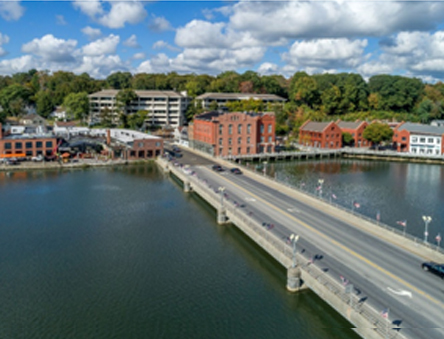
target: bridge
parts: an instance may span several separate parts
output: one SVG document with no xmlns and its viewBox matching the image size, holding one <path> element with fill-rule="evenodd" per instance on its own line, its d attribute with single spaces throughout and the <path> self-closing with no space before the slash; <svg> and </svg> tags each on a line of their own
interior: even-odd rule
<svg viewBox="0 0 444 339">
<path fill-rule="evenodd" d="M 441 279 L 421 271 L 421 262 L 428 260 L 444 262 L 444 253 L 418 239 L 404 236 L 317 199 L 245 169 L 243 175 L 235 175 L 228 171 L 216 172 L 210 169 L 215 160 L 202 154 L 183 151 L 184 157 L 180 159 L 181 164 L 169 162 L 165 159 L 158 159 L 158 164 L 167 172 L 182 181 L 185 193 L 195 192 L 217 210 L 217 220 L 219 224 L 231 223 L 241 230 L 287 270 L 287 289 L 293 293 L 308 287 L 352 324 L 356 332 L 363 338 L 444 338 L 444 286 Z M 225 160 L 217 160 L 222 165 L 228 167 L 233 165 Z"/>
</svg>

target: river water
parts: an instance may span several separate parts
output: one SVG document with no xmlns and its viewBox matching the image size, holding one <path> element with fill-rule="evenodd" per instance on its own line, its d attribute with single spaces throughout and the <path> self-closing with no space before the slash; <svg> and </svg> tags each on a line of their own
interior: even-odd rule
<svg viewBox="0 0 444 339">
<path fill-rule="evenodd" d="M 343 159 L 331 159 L 319 161 L 280 162 L 267 164 L 266 170 L 268 175 L 312 194 L 320 195 L 325 199 L 346 207 L 373 219 L 377 222 L 378 211 L 380 222 L 424 240 L 425 226 L 422 216 L 430 216 L 433 220 L 429 223 L 427 241 L 437 246 L 436 235 L 444 236 L 444 166 L 439 165 Z M 396 223 L 399 221 L 406 221 L 406 227 Z M 354 202 L 360 205 L 358 209 L 353 206 Z M 321 190 L 319 180 L 323 180 Z"/>
<path fill-rule="evenodd" d="M 0 172 L 0 324 L 0 338 L 227 338 L 337 338 L 346 339 L 357 338 L 347 322 L 314 294 L 309 291 L 294 295 L 285 292 L 286 272 L 234 227 L 216 225 L 216 213 L 197 197 L 183 193 L 179 185 L 164 176 L 154 164 L 149 166 L 64 171 Z M 350 172 L 350 180 L 356 181 L 355 172 Z M 281 173 L 291 174 L 290 166 Z M 334 175 L 329 168 L 324 174 Z"/>
</svg>

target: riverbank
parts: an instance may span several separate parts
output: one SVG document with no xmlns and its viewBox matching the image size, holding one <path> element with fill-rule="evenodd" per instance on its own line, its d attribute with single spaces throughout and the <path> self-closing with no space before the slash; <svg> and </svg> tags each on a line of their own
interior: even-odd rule
<svg viewBox="0 0 444 339">
<path fill-rule="evenodd" d="M 95 167 L 107 167 L 127 165 L 133 165 L 146 163 L 154 161 L 154 159 L 144 160 L 110 160 L 104 161 L 83 159 L 78 162 L 70 163 L 48 162 L 23 162 L 18 165 L 0 165 L 0 171 L 8 171 L 6 172 L 15 171 L 44 170 L 65 169 L 81 169 Z"/>
</svg>

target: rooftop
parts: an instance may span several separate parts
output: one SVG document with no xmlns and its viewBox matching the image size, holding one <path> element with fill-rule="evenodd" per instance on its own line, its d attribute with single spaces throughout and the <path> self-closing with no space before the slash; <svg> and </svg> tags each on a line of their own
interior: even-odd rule
<svg viewBox="0 0 444 339">
<path fill-rule="evenodd" d="M 304 130 L 317 132 L 321 132 L 332 122 L 316 122 L 310 121 L 299 130 Z"/>
<path fill-rule="evenodd" d="M 244 93 L 205 93 L 195 98 L 198 100 L 209 99 L 222 99 L 245 100 L 251 99 L 258 100 L 268 100 L 281 101 L 285 101 L 287 100 L 279 96 L 272 94 L 266 94 Z"/>
<path fill-rule="evenodd" d="M 420 124 L 410 123 L 409 122 L 402 124 L 397 130 L 399 131 L 406 130 L 410 132 L 421 134 L 436 135 L 440 135 L 440 136 L 444 134 L 444 127 L 442 126 L 433 126 Z"/>
<path fill-rule="evenodd" d="M 344 121 L 340 121 L 336 124 L 342 129 L 349 129 L 353 130 L 358 128 L 363 122 L 363 121 L 348 122 Z"/>
<path fill-rule="evenodd" d="M 150 90 L 136 90 L 134 91 L 138 97 L 171 97 L 180 98 L 185 97 L 185 96 L 178 92 L 174 91 L 170 91 Z M 91 98 L 94 97 L 114 97 L 118 94 L 119 90 L 110 89 L 106 89 L 89 95 L 87 96 Z"/>
<path fill-rule="evenodd" d="M 210 111 L 201 114 L 194 117 L 195 120 L 205 120 L 209 121 L 222 115 L 235 114 L 245 114 L 252 117 L 261 116 L 265 114 L 271 114 L 271 112 L 266 113 L 258 112 L 260 113 L 252 112 L 228 112 L 214 111 Z"/>
</svg>

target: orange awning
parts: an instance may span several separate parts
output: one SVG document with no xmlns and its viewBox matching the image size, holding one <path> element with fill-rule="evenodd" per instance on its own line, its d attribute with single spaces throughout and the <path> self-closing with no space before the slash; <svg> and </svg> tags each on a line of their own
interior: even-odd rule
<svg viewBox="0 0 444 339">
<path fill-rule="evenodd" d="M 13 154 L 0 154 L 0 158 L 11 158 L 18 157 L 16 158 L 26 157 L 26 154 L 22 153 L 15 153 Z"/>
</svg>

